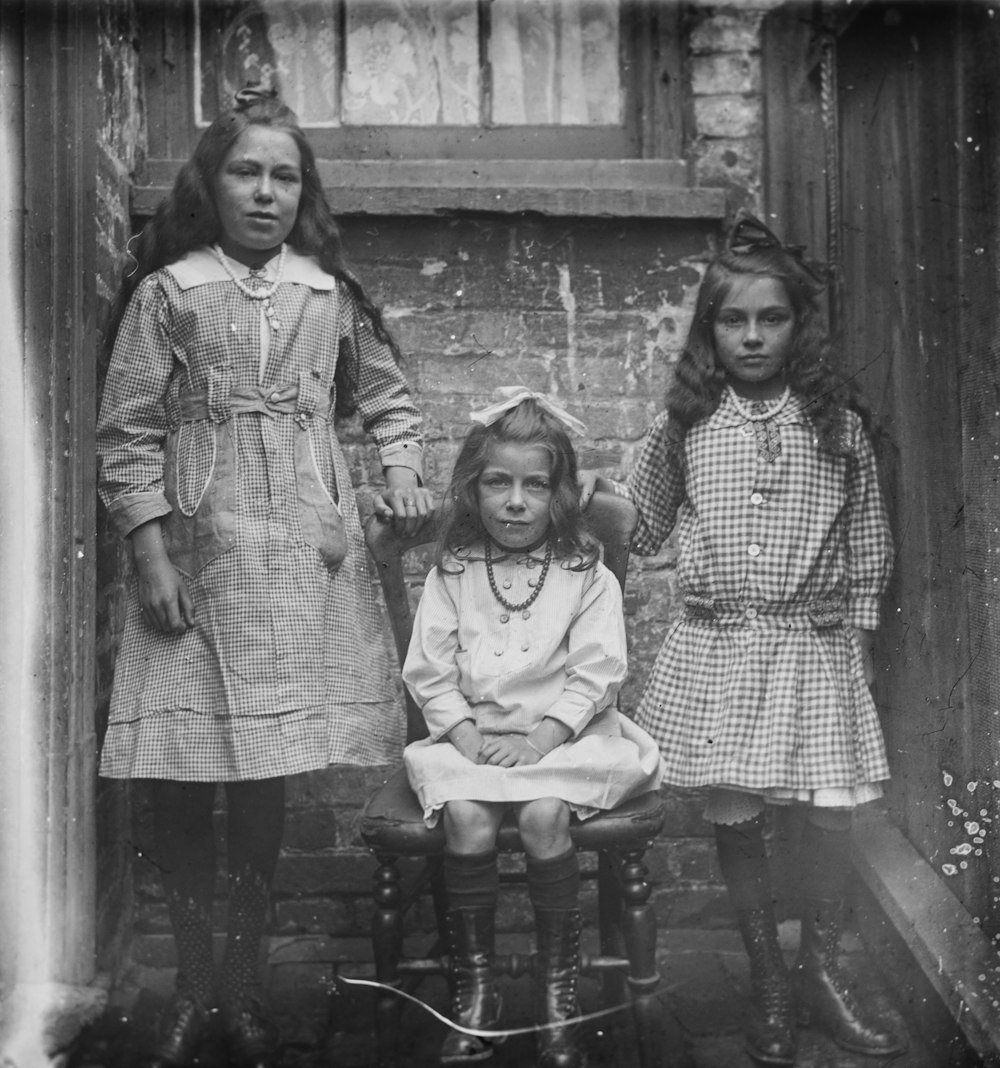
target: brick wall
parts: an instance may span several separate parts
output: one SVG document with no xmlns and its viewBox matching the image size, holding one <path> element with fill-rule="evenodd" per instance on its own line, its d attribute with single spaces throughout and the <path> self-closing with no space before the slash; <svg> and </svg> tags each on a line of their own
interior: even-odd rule
<svg viewBox="0 0 1000 1068">
<path fill-rule="evenodd" d="M 446 482 L 470 409 L 487 401 L 495 385 L 520 383 L 553 393 L 586 422 L 589 434 L 580 451 L 582 464 L 614 477 L 624 475 L 662 401 L 669 370 L 684 339 L 701 273 L 719 230 L 709 221 L 556 219 L 476 216 L 460 218 L 354 218 L 343 220 L 345 240 L 356 269 L 385 312 L 407 356 L 405 369 L 425 418 L 428 483 L 439 493 Z M 322 1013 L 326 998 L 324 982 L 334 967 L 349 969 L 369 958 L 370 887 L 374 864 L 356 835 L 361 803 L 383 779 L 384 770 L 337 767 L 291 780 L 286 838 L 276 886 L 269 960 L 271 993 Z M 690 34 L 690 153 L 698 183 L 726 187 L 732 204 L 759 207 L 762 134 L 759 57 L 759 22 L 770 3 L 693 7 Z M 667 790 L 668 824 L 650 859 L 658 913 L 663 926 L 715 923 L 724 915 L 709 829 L 700 819 L 700 798 Z M 633 673 L 623 692 L 623 706 L 632 708 L 675 606 L 673 548 L 654 558 L 633 561 L 626 601 Z M 174 953 L 154 871 L 141 857 L 149 840 L 148 815 L 140 802 L 132 831 L 136 854 L 136 982 L 166 989 Z M 353 424 L 341 428 L 357 483 L 364 489 L 377 474 L 377 460 Z M 500 929 L 525 929 L 531 922 L 525 900 L 513 898 L 500 916 Z M 134 143 L 141 145 L 139 113 L 125 109 Z M 430 928 L 430 908 L 409 918 L 411 927 Z M 125 61 L 116 76 L 123 91 L 135 69 Z M 109 157 L 129 167 L 127 151 Z M 108 246 L 120 250 L 120 230 Z"/>
<path fill-rule="evenodd" d="M 144 139 L 140 98 L 135 16 L 132 0 L 101 0 L 97 10 L 99 61 L 98 83 L 101 120 L 97 135 L 97 245 L 95 261 L 99 305 L 96 318 L 100 331 L 105 327 L 123 263 L 125 245 L 131 232 L 129 205 L 131 177 L 142 155 Z M 126 956 L 130 934 L 131 861 L 128 793 L 123 788 L 101 781 L 98 786 L 98 968 L 115 973 Z M 125 558 L 118 541 L 110 536 L 102 509 L 98 508 L 97 695 L 98 736 L 102 738 L 111 686 L 114 654 L 120 632 L 121 589 Z M 103 379 L 103 357 L 97 375 Z"/>
</svg>

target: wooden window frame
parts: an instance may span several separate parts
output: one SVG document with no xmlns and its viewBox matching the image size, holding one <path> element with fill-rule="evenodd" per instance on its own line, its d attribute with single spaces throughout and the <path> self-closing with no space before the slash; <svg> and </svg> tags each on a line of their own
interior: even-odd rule
<svg viewBox="0 0 1000 1068">
<path fill-rule="evenodd" d="M 725 193 L 719 188 L 691 188 L 684 152 L 682 18 L 681 4 L 656 0 L 622 0 L 621 37 L 626 122 L 621 126 L 563 127 L 556 126 L 411 128 L 358 126 L 312 126 L 307 130 L 330 202 L 337 214 L 421 214 L 452 211 L 535 212 L 558 215 L 722 218 L 725 212 Z M 139 5 L 150 150 L 133 192 L 133 213 L 149 216 L 169 189 L 179 165 L 190 156 L 201 130 L 195 125 L 195 6 L 186 0 Z"/>
</svg>

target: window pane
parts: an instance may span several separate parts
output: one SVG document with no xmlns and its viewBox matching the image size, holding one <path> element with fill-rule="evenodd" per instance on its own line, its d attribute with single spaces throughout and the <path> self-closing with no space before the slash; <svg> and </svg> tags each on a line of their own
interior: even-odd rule
<svg viewBox="0 0 1000 1068">
<path fill-rule="evenodd" d="M 250 81 L 278 90 L 285 102 L 296 112 L 303 125 L 337 125 L 339 121 L 339 71 L 336 10 L 338 0 L 256 0 L 252 3 L 201 4 L 199 23 L 202 118 L 209 122 L 218 111 L 231 106 L 236 92 Z"/>
<path fill-rule="evenodd" d="M 344 83 L 343 122 L 354 125 L 398 125 L 407 126 L 474 125 L 480 122 L 480 87 L 477 0 L 346 0 L 346 67 Z"/>
<path fill-rule="evenodd" d="M 493 75 L 492 95 L 493 99 L 492 120 L 495 125 L 618 125 L 622 120 L 622 92 L 619 64 L 619 0 L 494 0 L 491 6 L 490 57 Z"/>
</svg>

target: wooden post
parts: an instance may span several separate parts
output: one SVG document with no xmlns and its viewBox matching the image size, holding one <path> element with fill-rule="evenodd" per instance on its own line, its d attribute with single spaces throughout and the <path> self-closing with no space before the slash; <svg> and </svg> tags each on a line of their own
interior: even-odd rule
<svg viewBox="0 0 1000 1068">
<path fill-rule="evenodd" d="M 19 993 L 27 989 L 41 1021 L 40 1043 L 50 1051 L 54 1034 L 65 1041 L 65 1008 L 79 1015 L 94 975 L 95 746 L 93 705 L 94 585 L 95 262 L 96 33 L 91 5 L 40 0 L 21 9 L 0 7 L 0 339 L 0 507 L 0 858 L 0 978 L 14 994 L 3 1008 L 8 1040 Z"/>
</svg>

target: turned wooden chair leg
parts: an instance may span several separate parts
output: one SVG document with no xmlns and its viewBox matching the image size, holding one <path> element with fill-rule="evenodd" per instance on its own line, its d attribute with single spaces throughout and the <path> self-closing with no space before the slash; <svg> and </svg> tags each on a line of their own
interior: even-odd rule
<svg viewBox="0 0 1000 1068">
<path fill-rule="evenodd" d="M 598 913 L 601 955 L 607 957 L 624 957 L 625 950 L 621 924 L 623 903 L 620 878 L 620 859 L 616 854 L 601 850 L 598 857 Z M 618 969 L 607 969 L 602 974 L 602 986 L 604 1003 L 607 1007 L 623 1004 L 627 999 L 627 988 L 625 978 Z"/>
<path fill-rule="evenodd" d="M 379 866 L 375 873 L 373 894 L 375 909 L 372 921 L 372 934 L 375 974 L 378 981 L 394 988 L 400 987 L 398 964 L 402 953 L 402 920 L 401 913 L 402 891 L 396 856 L 378 856 Z M 377 1051 L 379 1068 L 395 1068 L 398 1062 L 401 999 L 393 993 L 379 990 L 376 996 L 375 1017 Z"/>
<path fill-rule="evenodd" d="M 660 982 L 656 964 L 656 916 L 650 900 L 651 888 L 647 880 L 648 870 L 644 861 L 644 849 L 622 854 L 621 889 L 623 900 L 622 923 L 630 970 L 627 982 L 631 992 L 632 1006 L 640 1068 L 658 1068 L 661 1064 L 679 1068 L 690 1063 L 682 1032 L 674 1016 L 655 994 Z"/>
</svg>

